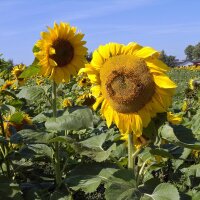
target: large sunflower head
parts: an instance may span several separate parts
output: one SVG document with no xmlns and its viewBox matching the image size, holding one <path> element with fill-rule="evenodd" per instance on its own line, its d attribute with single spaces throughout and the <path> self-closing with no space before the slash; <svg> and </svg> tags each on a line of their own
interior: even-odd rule
<svg viewBox="0 0 200 200">
<path fill-rule="evenodd" d="M 96 99 L 96 103 L 92 106 L 95 110 L 101 103 L 101 114 L 105 117 L 108 127 L 113 123 L 116 124 L 122 134 L 133 133 L 137 139 L 141 136 L 143 127 L 147 127 L 152 118 L 156 116 L 156 113 L 166 112 L 170 104 L 176 87 L 175 83 L 171 81 L 165 73 L 169 69 L 163 62 L 159 60 L 159 53 L 151 47 L 143 47 L 135 43 L 131 43 L 126 46 L 121 44 L 114 43 L 110 43 L 99 47 L 93 54 L 93 58 L 90 64 L 87 64 L 85 68 L 80 71 L 82 72 L 86 72 L 90 80 L 93 85 L 91 89 L 93 95 Z"/>
<path fill-rule="evenodd" d="M 76 75 L 78 71 L 84 64 L 85 60 L 85 56 L 88 48 L 84 47 L 85 41 L 82 41 L 84 34 L 76 32 L 76 28 L 66 23 L 61 22 L 60 25 L 55 23 L 53 28 L 48 27 L 49 32 L 42 32 L 41 35 L 42 38 L 36 43 L 36 47 L 40 50 L 34 54 L 39 61 L 39 65 L 41 66 L 41 74 L 45 76 L 49 77 L 57 83 L 61 83 L 64 79 L 67 83 L 70 79 L 70 75 Z"/>
</svg>

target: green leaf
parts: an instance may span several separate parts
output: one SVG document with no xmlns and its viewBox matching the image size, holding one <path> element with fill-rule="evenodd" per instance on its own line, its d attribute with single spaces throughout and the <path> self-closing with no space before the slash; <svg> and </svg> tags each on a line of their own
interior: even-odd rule
<svg viewBox="0 0 200 200">
<path fill-rule="evenodd" d="M 44 144 L 30 144 L 32 145 L 24 146 L 21 150 L 20 148 L 19 152 L 22 157 L 30 159 L 31 158 L 46 157 L 46 156 L 50 158 L 52 158 L 52 157 L 54 153 L 52 148 Z"/>
<path fill-rule="evenodd" d="M 13 181 L 11 181 L 4 177 L 0 177 L 0 189 L 1 199 L 12 200 L 12 199 L 19 200 L 23 200 L 22 193 L 18 184 Z"/>
<path fill-rule="evenodd" d="M 196 133 L 197 138 L 200 139 L 200 109 L 199 109 L 196 114 L 197 115 L 194 115 L 191 121 L 192 126 L 191 127 L 192 130 L 195 135 Z"/>
<path fill-rule="evenodd" d="M 35 65 L 32 65 L 27 68 L 20 74 L 19 78 L 29 78 L 36 75 L 40 72 L 40 67 L 38 65 L 34 64 Z"/>
<path fill-rule="evenodd" d="M 29 86 L 25 86 L 23 87 L 22 88 L 22 89 L 17 95 L 18 98 L 24 98 L 28 100 L 35 101 L 44 97 L 45 93 L 44 89 L 38 86 L 33 86 L 27 87 Z"/>
<path fill-rule="evenodd" d="M 66 188 L 66 192 L 56 191 L 54 191 L 51 195 L 49 200 L 73 200 L 72 196 L 69 194 L 67 194 L 67 190 Z"/>
<path fill-rule="evenodd" d="M 23 118 L 23 113 L 21 112 L 17 112 L 13 114 L 12 114 L 9 121 L 14 123 L 19 124 L 21 123 L 24 117 Z"/>
<path fill-rule="evenodd" d="M 192 149 L 200 150 L 200 141 L 195 138 L 191 130 L 181 125 L 175 126 L 170 126 L 167 124 L 163 126 L 162 126 L 159 131 L 162 138 L 170 142 L 180 146 Z"/>
<path fill-rule="evenodd" d="M 119 200 L 132 200 L 132 199 L 136 200 L 140 200 L 141 196 L 141 194 L 139 190 L 138 190 L 136 186 L 136 182 L 133 175 L 133 171 L 131 170 L 127 170 L 123 169 L 125 170 L 119 170 L 113 174 L 105 185 L 106 190 L 105 192 L 105 196 L 107 200 L 114 200 L 112 199 Z"/>
<path fill-rule="evenodd" d="M 109 168 L 109 165 L 104 164 L 100 163 L 101 164 L 94 163 L 92 164 L 87 164 L 81 165 L 72 170 L 67 176 L 66 180 L 65 180 L 69 187 L 76 191 L 80 189 L 87 193 L 95 192 L 99 185 L 102 183 L 106 182 L 111 175 L 118 170 L 114 168 Z"/>
<path fill-rule="evenodd" d="M 80 145 L 81 143 L 81 148 L 79 149 L 80 155 L 84 155 L 89 157 L 96 161 L 96 162 L 100 162 L 104 161 L 109 158 L 109 157 L 112 152 L 112 151 L 116 150 L 116 145 L 115 143 L 110 146 L 107 150 L 104 150 L 102 146 L 108 136 L 105 132 L 105 134 L 102 133 L 102 134 L 95 136 L 92 137 L 79 143 Z"/>
<path fill-rule="evenodd" d="M 38 46 L 34 45 L 32 51 L 34 53 L 36 53 L 40 51 L 40 48 Z"/>
<path fill-rule="evenodd" d="M 173 156 L 165 149 L 161 149 L 155 148 L 157 149 L 151 149 L 150 152 L 151 154 L 161 156 L 161 157 L 173 159 Z"/>
<path fill-rule="evenodd" d="M 92 111 L 88 108 L 80 108 L 71 113 L 64 113 L 61 117 L 53 118 L 48 118 L 45 124 L 46 128 L 50 130 L 59 130 L 57 131 L 66 130 L 79 130 L 88 128 L 93 127 L 93 118 Z"/>
<path fill-rule="evenodd" d="M 4 79 L 0 78 L 0 85 L 1 87 L 4 83 L 5 82 Z"/>
<path fill-rule="evenodd" d="M 8 142 L 5 137 L 1 136 L 0 137 L 0 143 L 7 144 Z"/>
<path fill-rule="evenodd" d="M 52 133 L 36 131 L 31 129 L 26 129 L 19 131 L 15 134 L 12 135 L 10 139 L 10 142 L 16 144 L 20 144 L 24 143 L 27 144 L 44 143 L 48 143 L 50 139 L 54 137 L 54 134 Z"/>
<path fill-rule="evenodd" d="M 173 184 L 166 183 L 162 183 L 160 184 L 156 187 L 154 191 L 151 195 L 149 194 L 144 194 L 144 196 L 140 199 L 143 200 L 179 200 L 180 198 L 178 191 L 175 186 L 171 185 Z"/>
<path fill-rule="evenodd" d="M 181 169 L 182 173 L 183 172 L 188 176 L 192 176 L 200 178 L 200 164 L 195 164 L 197 165 L 192 165 L 189 167 Z"/>
</svg>

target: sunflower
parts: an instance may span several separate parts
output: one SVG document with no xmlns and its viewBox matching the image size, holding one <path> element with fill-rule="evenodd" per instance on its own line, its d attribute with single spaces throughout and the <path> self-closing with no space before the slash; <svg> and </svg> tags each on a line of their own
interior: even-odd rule
<svg viewBox="0 0 200 200">
<path fill-rule="evenodd" d="M 3 84 L 1 90 L 5 90 L 13 88 L 16 89 L 15 82 L 14 80 L 10 81 L 11 80 L 6 80 L 6 83 L 5 81 L 4 86 Z"/>
<path fill-rule="evenodd" d="M 89 93 L 85 93 L 81 95 L 77 98 L 76 102 L 78 106 L 79 104 L 81 106 L 82 104 L 82 106 L 86 105 L 87 106 L 91 106 L 95 103 L 95 99 L 93 95 Z"/>
<path fill-rule="evenodd" d="M 25 70 L 26 66 L 24 64 L 20 64 L 18 65 L 17 65 L 14 67 L 13 68 L 11 72 L 11 73 L 15 78 L 20 80 L 22 78 L 19 78 L 19 77 L 24 70 Z"/>
<path fill-rule="evenodd" d="M 175 114 L 171 112 L 167 112 L 167 120 L 171 123 L 175 125 L 177 125 L 181 123 L 182 121 L 182 115 L 180 114 Z"/>
<path fill-rule="evenodd" d="M 114 43 L 109 43 L 104 46 L 100 46 L 97 50 L 94 51 L 91 63 L 86 65 L 80 72 L 83 72 L 87 73 L 90 80 L 93 85 L 91 88 L 92 94 L 96 98 L 96 102 L 93 106 L 94 110 L 101 104 L 101 114 L 105 117 L 108 127 L 110 127 L 112 123 L 115 123 L 123 135 L 133 133 L 135 140 L 141 136 L 143 127 L 147 127 L 152 118 L 156 116 L 156 113 L 166 112 L 168 107 L 171 105 L 172 97 L 175 91 L 176 84 L 170 80 L 166 74 L 165 74 L 169 69 L 163 62 L 159 60 L 159 53 L 151 47 L 143 47 L 136 43 L 132 42 L 125 46 L 125 45 Z"/>
<path fill-rule="evenodd" d="M 196 79 L 190 79 L 189 82 L 189 87 L 192 91 L 193 90 L 197 89 L 200 85 L 200 80 L 199 80 L 195 78 Z"/>
<path fill-rule="evenodd" d="M 24 78 L 20 78 L 20 76 L 25 69 L 26 69 L 26 65 L 22 64 L 18 64 L 20 65 L 16 65 L 12 70 L 11 73 L 15 79 L 16 79 L 19 86 L 23 86 L 25 83 L 25 79 Z"/>
<path fill-rule="evenodd" d="M 181 110 L 184 112 L 187 111 L 188 107 L 188 104 L 186 100 L 184 100 Z"/>
<path fill-rule="evenodd" d="M 82 40 L 85 34 L 80 33 L 76 33 L 76 28 L 66 23 L 61 22 L 60 25 L 55 23 L 53 28 L 48 27 L 49 32 L 42 32 L 41 35 L 42 39 L 41 39 L 36 43 L 36 47 L 38 47 L 39 51 L 34 53 L 34 54 L 39 61 L 39 65 L 41 66 L 40 74 L 54 80 L 57 84 L 63 81 L 68 82 L 70 78 L 70 75 L 76 75 L 80 68 L 84 65 L 85 61 L 85 56 L 87 52 L 87 48 L 83 46 L 86 42 Z"/>
<path fill-rule="evenodd" d="M 28 114 L 23 114 L 23 117 L 20 123 L 18 123 L 10 121 L 11 120 L 11 116 L 13 115 L 9 115 L 5 117 L 4 118 L 4 123 L 3 121 L 4 128 L 6 135 L 7 139 L 8 138 L 12 135 L 12 128 L 13 128 L 17 131 L 18 131 L 22 130 L 25 125 L 32 125 L 32 121 Z"/>
<path fill-rule="evenodd" d="M 65 98 L 62 103 L 62 107 L 64 108 L 72 106 L 72 104 L 71 100 L 70 100 L 67 98 Z"/>
</svg>

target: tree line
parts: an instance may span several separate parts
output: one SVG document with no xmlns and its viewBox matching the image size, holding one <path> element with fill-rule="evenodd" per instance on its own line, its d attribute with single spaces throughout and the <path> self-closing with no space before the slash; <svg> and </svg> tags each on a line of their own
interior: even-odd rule
<svg viewBox="0 0 200 200">
<path fill-rule="evenodd" d="M 195 45 L 189 45 L 185 48 L 184 52 L 186 56 L 186 60 L 192 61 L 195 60 L 199 60 L 200 58 L 200 43 L 199 43 Z M 176 57 L 171 55 L 167 55 L 163 49 L 161 52 L 160 59 L 166 64 L 171 67 L 177 66 L 176 65 Z"/>
</svg>

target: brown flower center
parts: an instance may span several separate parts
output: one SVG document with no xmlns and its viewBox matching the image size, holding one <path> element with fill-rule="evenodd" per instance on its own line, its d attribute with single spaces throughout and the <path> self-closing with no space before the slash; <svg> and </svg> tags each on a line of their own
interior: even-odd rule
<svg viewBox="0 0 200 200">
<path fill-rule="evenodd" d="M 150 101 L 155 91 L 155 84 L 153 80 L 152 76 L 144 60 L 131 55 L 120 55 L 111 58 L 105 62 L 103 66 L 100 71 L 101 86 L 103 95 L 108 100 L 111 105 L 117 112 L 124 113 L 129 113 L 136 112 L 141 109 L 144 105 Z"/>
<path fill-rule="evenodd" d="M 55 54 L 51 55 L 50 54 L 50 58 L 54 60 L 60 68 L 61 67 L 62 67 L 70 63 L 74 56 L 74 49 L 70 42 L 62 39 L 59 39 L 55 41 L 54 42 L 52 46 L 55 50 Z"/>
</svg>

